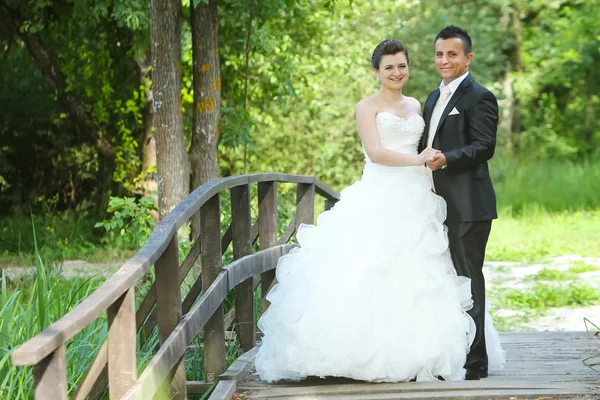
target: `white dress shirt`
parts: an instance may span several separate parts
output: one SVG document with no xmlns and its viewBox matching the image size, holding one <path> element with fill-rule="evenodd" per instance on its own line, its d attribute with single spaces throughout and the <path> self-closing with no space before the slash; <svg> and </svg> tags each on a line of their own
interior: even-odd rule
<svg viewBox="0 0 600 400">
<path fill-rule="evenodd" d="M 433 110 L 430 121 L 427 142 L 427 146 L 432 147 L 436 132 L 443 112 L 451 98 L 465 78 L 469 75 L 469 71 L 445 85 L 443 79 L 439 87 L 440 95 Z M 426 166 L 426 172 L 431 181 L 433 190 L 435 191 L 432 172 L 430 168 Z"/>
</svg>

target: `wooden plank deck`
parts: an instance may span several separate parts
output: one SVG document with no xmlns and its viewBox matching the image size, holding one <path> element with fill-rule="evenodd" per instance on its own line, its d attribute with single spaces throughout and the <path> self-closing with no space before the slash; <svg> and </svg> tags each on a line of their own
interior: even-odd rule
<svg viewBox="0 0 600 400">
<path fill-rule="evenodd" d="M 306 400 L 319 399 L 353 400 L 398 399 L 505 399 L 509 400 L 532 399 L 544 400 L 551 399 L 600 399 L 600 374 L 584 365 L 582 360 L 600 352 L 600 336 L 590 336 L 585 332 L 532 332 L 528 333 L 501 333 L 502 343 L 509 356 L 504 371 L 492 372 L 489 377 L 478 381 L 444 382 L 369 383 L 340 378 L 310 378 L 301 382 L 270 384 L 260 381 L 252 366 L 250 375 L 238 383 L 236 393 L 233 398 L 237 400 L 272 399 L 302 399 Z"/>
</svg>

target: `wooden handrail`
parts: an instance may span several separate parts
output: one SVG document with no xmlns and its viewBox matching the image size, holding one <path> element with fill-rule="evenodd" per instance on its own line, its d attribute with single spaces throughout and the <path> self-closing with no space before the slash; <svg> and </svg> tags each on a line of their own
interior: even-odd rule
<svg viewBox="0 0 600 400">
<path fill-rule="evenodd" d="M 210 317 L 221 304 L 229 292 L 239 284 L 251 277 L 275 268 L 278 260 L 281 256 L 286 254 L 297 245 L 288 244 L 270 248 L 244 257 L 224 268 L 203 295 L 200 300 L 184 317 L 164 343 L 148 365 L 134 386 L 122 398 L 123 400 L 134 399 L 148 399 L 152 398 L 172 369 L 185 353 L 190 339 L 196 336 L 208 321 Z"/>
<path fill-rule="evenodd" d="M 107 311 L 109 334 L 87 374 L 76 390 L 73 399 L 83 399 L 89 394 L 94 398 L 109 384 L 111 397 L 153 396 L 168 375 L 163 391 L 172 399 L 186 399 L 186 391 L 184 354 L 189 344 L 203 329 L 204 361 L 208 384 L 225 370 L 225 331 L 234 319 L 240 348 L 246 351 L 255 346 L 254 287 L 261 283 L 263 312 L 269 304 L 264 297 L 275 282 L 274 269 L 280 256 L 290 251 L 295 245 L 286 244 L 301 223 L 312 223 L 314 219 L 314 198 L 317 193 L 325 198 L 325 209 L 331 208 L 339 198 L 338 193 L 314 177 L 274 173 L 265 173 L 223 178 L 208 182 L 196 189 L 168 214 L 154 229 L 144 246 L 103 284 L 67 314 L 13 352 L 12 359 L 14 365 L 33 365 L 37 400 L 66 399 L 67 388 L 65 343 L 103 313 Z M 140 378 L 136 381 L 136 335 L 142 324 L 151 330 L 157 323 L 160 348 Z M 296 214 L 278 241 L 277 182 L 296 183 Z M 200 233 L 180 267 L 178 261 L 177 229 L 200 215 Z M 134 285 L 154 264 L 156 280 L 137 312 L 134 305 Z M 219 192 L 230 189 L 231 193 L 231 224 L 222 238 Z M 203 270 L 184 300 L 180 296 L 180 285 L 200 254 Z M 258 184 L 258 221 L 251 227 L 250 202 L 250 186 L 253 182 Z M 236 304 L 225 317 L 223 305 L 224 297 L 232 290 L 236 290 Z M 233 246 L 234 261 L 226 268 L 222 267 L 222 254 L 231 242 Z M 252 245 L 258 237 L 260 252 L 252 254 Z M 196 305 L 192 306 L 203 288 L 204 293 Z"/>
<path fill-rule="evenodd" d="M 230 189 L 237 186 L 263 182 L 283 182 L 315 185 L 315 191 L 327 199 L 334 201 L 339 198 L 339 194 L 319 180 L 311 176 L 307 176 L 276 173 L 261 173 L 248 175 L 227 177 L 207 182 L 196 189 L 167 215 L 154 229 L 147 241 L 140 250 L 95 291 L 67 314 L 52 324 L 42 332 L 22 345 L 12 353 L 12 361 L 14 365 L 36 365 L 103 313 L 123 295 L 161 256 L 171 240 L 176 234 L 178 228 L 182 226 L 213 196 L 223 190 Z"/>
</svg>

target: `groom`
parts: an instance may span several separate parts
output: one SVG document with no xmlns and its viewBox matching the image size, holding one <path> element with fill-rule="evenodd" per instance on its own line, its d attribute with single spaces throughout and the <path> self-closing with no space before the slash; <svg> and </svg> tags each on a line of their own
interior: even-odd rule
<svg viewBox="0 0 600 400">
<path fill-rule="evenodd" d="M 475 322 L 477 331 L 465 365 L 468 380 L 477 380 L 488 375 L 488 365 L 484 329 L 485 307 L 485 282 L 482 270 L 486 247 L 493 219 L 497 218 L 495 194 L 489 174 L 488 161 L 493 155 L 495 150 L 498 115 L 498 108 L 495 96 L 472 78 L 469 72 L 469 66 L 473 58 L 471 39 L 465 30 L 454 26 L 447 26 L 437 36 L 435 42 L 435 63 L 442 80 L 441 86 L 430 94 L 424 106 L 425 129 L 420 145 L 421 150 L 428 146 L 441 151 L 433 161 L 427 164 L 427 172 L 431 178 L 435 192 L 446 200 L 448 210 L 446 224 L 448 228 L 449 244 L 452 259 L 458 274 L 471 278 L 474 306 L 469 312 Z"/>
</svg>

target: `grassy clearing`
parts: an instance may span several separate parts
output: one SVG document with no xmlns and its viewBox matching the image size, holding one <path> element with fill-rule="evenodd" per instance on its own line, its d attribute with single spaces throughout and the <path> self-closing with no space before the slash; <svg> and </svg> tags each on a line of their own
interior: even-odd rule
<svg viewBox="0 0 600 400">
<path fill-rule="evenodd" d="M 526 263 L 541 261 L 552 257 L 576 254 L 583 257 L 600 257 L 600 210 L 588 211 L 581 211 L 570 213 L 552 213 L 538 209 L 531 209 L 519 215 L 511 214 L 508 209 L 501 212 L 499 219 L 494 221 L 487 249 L 486 259 L 492 261 L 514 261 Z"/>
<path fill-rule="evenodd" d="M 528 215 L 531 211 L 542 210 L 549 213 L 570 213 L 578 211 L 593 210 L 600 208 L 600 161 L 575 163 L 564 161 L 543 161 L 538 160 L 534 163 L 515 162 L 514 159 L 499 156 L 492 159 L 491 172 L 499 203 L 501 209 L 508 209 L 512 215 Z"/>
<path fill-rule="evenodd" d="M 582 261 L 567 261 L 563 263 L 549 262 L 542 268 L 528 274 L 519 273 L 511 269 L 524 268 L 519 266 L 507 267 L 495 267 L 494 279 L 488 283 L 488 298 L 492 304 L 491 312 L 498 329 L 502 331 L 522 331 L 533 330 L 531 322 L 547 315 L 556 315 L 560 308 L 571 309 L 600 305 L 600 279 L 597 274 L 586 275 L 600 270 L 600 265 L 595 265 Z M 583 320 L 581 326 L 576 329 L 584 330 Z M 568 311 L 566 315 L 571 315 L 573 311 Z M 593 314 L 587 317 L 594 318 Z M 564 311 L 559 314 L 565 315 Z"/>
</svg>

